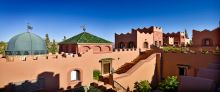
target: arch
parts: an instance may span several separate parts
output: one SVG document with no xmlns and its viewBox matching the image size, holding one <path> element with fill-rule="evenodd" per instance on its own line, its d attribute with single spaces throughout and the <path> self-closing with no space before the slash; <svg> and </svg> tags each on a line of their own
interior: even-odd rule
<svg viewBox="0 0 220 92">
<path fill-rule="evenodd" d="M 100 46 L 94 46 L 93 51 L 96 52 L 101 52 L 102 50 Z"/>
<path fill-rule="evenodd" d="M 102 51 L 107 52 L 111 51 L 111 47 L 109 46 L 104 46 L 102 49 Z"/>
<path fill-rule="evenodd" d="M 213 44 L 213 40 L 209 38 L 206 38 L 202 40 L 202 46 L 212 46 Z"/>
<path fill-rule="evenodd" d="M 124 42 L 120 42 L 118 47 L 121 48 L 125 48 L 125 43 Z"/>
<path fill-rule="evenodd" d="M 148 43 L 149 42 L 144 42 L 144 48 L 149 48 Z"/>
<path fill-rule="evenodd" d="M 81 51 L 82 53 L 88 51 L 90 49 L 92 49 L 88 46 L 83 46 L 81 49 Z"/>
<path fill-rule="evenodd" d="M 132 42 L 132 41 L 128 43 L 128 48 L 134 48 L 135 47 L 134 42 Z"/>
<path fill-rule="evenodd" d="M 80 71 L 81 70 L 74 69 L 76 70 L 72 70 L 70 73 L 70 81 L 76 81 L 81 79 L 80 76 L 81 78 Z"/>
</svg>

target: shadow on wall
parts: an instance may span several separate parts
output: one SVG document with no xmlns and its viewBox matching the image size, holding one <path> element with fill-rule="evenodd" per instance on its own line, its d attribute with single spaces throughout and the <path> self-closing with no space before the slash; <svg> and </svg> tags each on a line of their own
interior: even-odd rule
<svg viewBox="0 0 220 92">
<path fill-rule="evenodd" d="M 150 82 L 152 89 L 156 89 L 160 81 L 160 76 L 159 76 L 160 75 L 158 71 L 159 71 L 158 68 L 160 69 L 161 68 L 161 66 L 157 64 L 160 63 L 161 61 L 160 61 L 161 60 L 160 58 L 161 58 L 161 55 L 158 54 L 156 55 L 156 65 L 155 64 L 154 75 L 152 76 L 152 81 Z M 160 68 L 159 67 L 160 67 Z"/>
<path fill-rule="evenodd" d="M 3 88 L 0 88 L 0 92 L 56 92 L 59 88 L 59 74 L 54 75 L 54 73 L 52 72 L 44 72 L 40 74 L 39 74 L 37 78 L 38 79 L 32 80 L 27 80 L 19 82 L 16 82 L 10 83 Z"/>
</svg>

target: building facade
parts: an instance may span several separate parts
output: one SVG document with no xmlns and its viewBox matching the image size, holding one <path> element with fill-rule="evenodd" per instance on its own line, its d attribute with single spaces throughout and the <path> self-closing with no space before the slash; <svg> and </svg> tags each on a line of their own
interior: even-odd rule
<svg viewBox="0 0 220 92">
<path fill-rule="evenodd" d="M 166 46 L 170 46 L 168 45 L 175 46 L 173 45 L 178 46 L 185 46 L 190 43 L 189 38 L 186 37 L 185 32 L 176 32 L 178 33 L 171 32 L 173 33 L 164 33 L 163 35 L 163 39 L 164 43 L 162 43 Z"/>
<path fill-rule="evenodd" d="M 211 30 L 202 30 L 204 31 L 193 30 L 192 43 L 194 44 L 192 44 L 194 48 L 207 49 L 213 50 L 218 47 L 220 46 L 220 27 L 219 27 L 215 29 L 210 31 Z"/>
<path fill-rule="evenodd" d="M 141 29 L 139 28 L 137 29 L 132 29 L 131 33 L 121 34 L 115 34 L 115 48 L 131 48 L 146 49 L 150 49 L 151 46 L 154 45 L 158 47 L 162 46 L 163 40 L 163 35 L 162 31 L 163 32 L 161 27 L 158 27 L 152 26 L 148 28 L 143 27 L 145 28 Z"/>
</svg>

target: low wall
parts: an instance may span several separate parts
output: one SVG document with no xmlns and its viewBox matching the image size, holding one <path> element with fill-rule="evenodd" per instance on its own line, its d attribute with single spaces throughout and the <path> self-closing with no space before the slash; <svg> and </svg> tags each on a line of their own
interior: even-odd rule
<svg viewBox="0 0 220 92">
<path fill-rule="evenodd" d="M 208 64 L 219 62 L 220 62 L 220 55 L 206 54 L 193 54 L 187 53 L 189 54 L 179 53 L 165 53 L 163 54 L 162 55 L 162 77 L 164 78 L 168 76 L 172 76 L 175 75 L 179 76 L 178 64 L 189 65 L 189 67 L 186 72 L 186 75 L 189 76 L 196 76 L 199 68 L 205 68 L 209 65 Z"/>
</svg>

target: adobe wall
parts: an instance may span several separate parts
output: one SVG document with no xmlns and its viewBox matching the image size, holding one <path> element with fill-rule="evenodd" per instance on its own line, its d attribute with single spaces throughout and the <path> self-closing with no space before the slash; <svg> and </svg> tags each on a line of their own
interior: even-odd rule
<svg viewBox="0 0 220 92">
<path fill-rule="evenodd" d="M 194 30 L 193 31 L 192 42 L 194 47 L 201 47 L 202 45 L 203 39 L 207 39 L 207 38 L 212 40 L 213 44 L 213 46 L 220 46 L 220 28 L 218 28 L 211 31 L 207 30 L 200 31 Z"/>
<path fill-rule="evenodd" d="M 163 31 L 161 27 L 154 27 L 153 25 L 153 40 L 154 42 L 157 41 L 159 45 L 163 45 Z"/>
<path fill-rule="evenodd" d="M 139 63 L 138 63 L 128 71 L 125 73 L 119 75 L 115 74 L 114 75 L 114 80 L 115 80 L 119 83 L 124 87 L 126 88 L 128 87 L 131 89 L 129 90 L 134 90 L 134 83 L 138 81 L 145 80 L 149 81 L 149 83 L 153 83 L 152 82 L 157 80 L 155 80 L 156 72 L 156 61 L 157 59 L 156 54 L 152 54 L 151 56 L 144 60 L 139 61 Z"/>
<path fill-rule="evenodd" d="M 126 62 L 130 62 L 131 61 L 139 55 L 139 51 L 138 50 L 134 51 L 135 50 L 123 51 L 116 51 L 111 53 L 99 54 L 93 54 L 93 50 L 89 50 L 89 51 L 81 55 L 81 57 L 75 54 L 73 54 L 73 56 L 69 55 L 65 58 L 58 54 L 58 58 L 55 58 L 55 56 L 49 56 L 47 60 L 45 57 L 39 57 L 38 60 L 34 60 L 30 58 L 27 58 L 27 61 L 22 61 L 18 59 L 15 60 L 17 61 L 11 62 L 6 62 L 6 59 L 0 59 L 0 68 L 1 66 L 0 75 L 1 73 L 0 80 L 0 88 L 4 87 L 6 85 L 11 82 L 18 82 L 26 80 L 30 80 L 37 79 L 38 75 L 42 73 L 48 72 L 52 72 L 54 75 L 58 75 L 59 79 L 58 86 L 59 84 L 59 88 L 64 88 L 65 90 L 68 86 L 72 86 L 76 85 L 79 81 L 70 81 L 70 72 L 75 69 L 79 70 L 80 72 L 80 82 L 81 81 L 83 85 L 87 85 L 88 86 L 92 81 L 93 83 L 93 70 L 97 69 L 101 71 L 101 63 L 98 61 L 104 58 L 113 58 L 114 60 L 112 61 L 114 69 L 116 69 Z M 48 86 L 51 86 L 55 84 L 52 84 Z"/>
<path fill-rule="evenodd" d="M 164 39 L 169 39 L 169 37 L 172 37 L 173 38 L 173 42 L 176 42 L 174 43 L 178 42 L 178 46 L 179 45 L 187 43 L 185 41 L 186 37 L 185 36 L 185 32 L 179 32 L 175 33 L 173 32 L 171 33 L 165 33 L 167 34 L 164 33 L 163 35 Z M 170 42 L 167 41 L 163 44 L 167 44 Z"/>
<path fill-rule="evenodd" d="M 135 48 L 137 45 L 137 31 L 132 30 L 131 33 L 121 34 L 115 34 L 115 48 L 119 48 L 120 41 L 121 43 L 122 41 L 125 45 L 125 49 L 126 47 L 127 49 L 129 42 L 134 42 Z"/>
<path fill-rule="evenodd" d="M 219 62 L 220 61 L 220 57 L 219 55 L 207 54 L 191 54 L 175 53 L 164 53 L 162 56 L 162 74 L 163 78 L 164 78 L 168 76 L 176 75 L 179 76 L 179 72 L 177 64 L 183 64 L 188 65 L 190 66 L 188 70 L 187 68 L 187 76 L 196 76 L 197 72 L 198 72 L 198 68 L 204 68 L 208 66 L 208 64 L 215 62 Z"/>
<path fill-rule="evenodd" d="M 93 49 L 94 54 L 97 54 L 108 53 L 112 52 L 112 45 L 110 44 L 79 44 L 78 47 L 78 53 L 83 53 L 90 49 Z"/>
<path fill-rule="evenodd" d="M 153 39 L 153 34 L 141 32 L 137 31 L 137 44 L 138 50 L 139 48 L 143 50 L 148 49 L 150 49 L 150 46 L 154 44 Z M 144 48 L 144 42 L 147 42 L 148 44 L 148 48 Z"/>
</svg>

